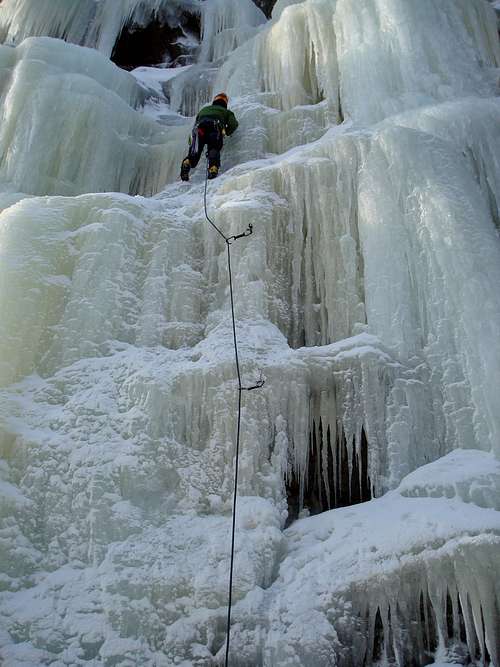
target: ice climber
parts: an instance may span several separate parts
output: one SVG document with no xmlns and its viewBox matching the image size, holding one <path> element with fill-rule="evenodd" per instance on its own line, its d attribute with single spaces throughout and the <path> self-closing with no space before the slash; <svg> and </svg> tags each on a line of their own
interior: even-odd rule
<svg viewBox="0 0 500 667">
<path fill-rule="evenodd" d="M 223 136 L 232 134 L 238 128 L 238 122 L 233 112 L 227 108 L 228 102 L 228 96 L 223 92 L 214 97 L 211 105 L 203 107 L 199 112 L 189 140 L 189 153 L 182 163 L 180 176 L 183 181 L 188 181 L 190 169 L 196 167 L 206 144 L 208 151 L 208 178 L 213 179 L 218 175 L 220 164 L 220 152 L 223 146 Z"/>
</svg>

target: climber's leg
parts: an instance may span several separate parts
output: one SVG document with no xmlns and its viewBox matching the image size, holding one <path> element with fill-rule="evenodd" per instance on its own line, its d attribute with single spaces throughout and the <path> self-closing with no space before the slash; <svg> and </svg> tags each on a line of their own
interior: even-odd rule
<svg viewBox="0 0 500 667">
<path fill-rule="evenodd" d="M 182 181 L 189 181 L 189 174 L 191 167 L 190 161 L 189 157 L 185 157 L 181 164 L 181 166 L 180 177 Z"/>
<path fill-rule="evenodd" d="M 220 152 L 223 146 L 223 142 L 222 133 L 218 127 L 207 136 L 208 158 L 208 178 L 210 179 L 215 178 L 218 174 L 220 166 Z"/>
<path fill-rule="evenodd" d="M 187 157 L 182 160 L 180 177 L 184 181 L 188 181 L 190 169 L 196 167 L 202 154 L 205 144 L 204 129 L 195 126 L 189 140 L 189 151 Z"/>
</svg>

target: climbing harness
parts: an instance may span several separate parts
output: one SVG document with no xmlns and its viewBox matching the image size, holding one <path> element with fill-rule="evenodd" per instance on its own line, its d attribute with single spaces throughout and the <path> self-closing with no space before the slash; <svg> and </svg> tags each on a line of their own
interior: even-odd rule
<svg viewBox="0 0 500 667">
<path fill-rule="evenodd" d="M 259 380 L 254 385 L 245 387 L 242 384 L 236 331 L 236 327 L 231 260 L 231 246 L 234 241 L 252 235 L 254 226 L 250 223 L 244 232 L 233 236 L 227 237 L 208 215 L 207 206 L 208 160 L 208 151 L 207 154 L 207 167 L 204 190 L 204 211 L 206 219 L 215 230 L 225 241 L 227 250 L 227 260 L 229 280 L 234 353 L 238 384 L 238 403 L 234 482 L 233 499 L 230 568 L 228 603 L 225 667 L 229 665 L 230 632 L 231 620 L 232 597 L 234 562 L 236 515 L 240 440 L 242 392 L 261 388 L 265 383 L 261 372 Z"/>
</svg>

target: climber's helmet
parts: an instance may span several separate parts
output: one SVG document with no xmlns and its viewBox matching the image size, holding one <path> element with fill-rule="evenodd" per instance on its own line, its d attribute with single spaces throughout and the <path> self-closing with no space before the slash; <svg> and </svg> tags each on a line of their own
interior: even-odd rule
<svg viewBox="0 0 500 667">
<path fill-rule="evenodd" d="M 222 92 L 222 93 L 217 94 L 214 98 L 212 103 L 216 105 L 219 105 L 227 107 L 229 99 L 226 93 Z"/>
</svg>

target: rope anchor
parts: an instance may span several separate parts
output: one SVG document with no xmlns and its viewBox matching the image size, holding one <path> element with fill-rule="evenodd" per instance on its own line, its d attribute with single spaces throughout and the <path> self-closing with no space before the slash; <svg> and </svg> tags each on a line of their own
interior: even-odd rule
<svg viewBox="0 0 500 667">
<path fill-rule="evenodd" d="M 247 228 L 243 233 L 228 237 L 221 230 L 211 219 L 208 214 L 207 207 L 208 161 L 208 152 L 207 154 L 207 167 L 204 190 L 204 211 L 206 219 L 219 235 L 224 239 L 227 249 L 227 257 L 232 326 L 235 361 L 238 383 L 238 400 L 237 423 L 234 481 L 232 519 L 230 568 L 228 601 L 226 647 L 225 656 L 225 667 L 229 665 L 230 634 L 234 562 L 236 519 L 236 507 L 238 484 L 239 455 L 240 445 L 241 413 L 242 391 L 251 391 L 262 388 L 265 383 L 261 370 L 259 379 L 253 385 L 246 387 L 242 385 L 236 329 L 236 322 L 234 302 L 234 295 L 231 262 L 231 246 L 233 241 L 253 235 L 253 226 L 250 222 Z"/>
<path fill-rule="evenodd" d="M 260 376 L 259 378 L 254 385 L 247 387 L 240 387 L 239 390 L 242 391 L 250 391 L 261 388 L 263 387 L 265 383 L 265 379 L 263 378 L 262 371 L 260 371 Z"/>
<path fill-rule="evenodd" d="M 242 233 L 238 235 L 232 236 L 226 239 L 226 243 L 230 244 L 234 241 L 241 238 L 247 237 L 253 234 L 253 227 L 252 223 L 249 223 L 247 229 Z"/>
</svg>

